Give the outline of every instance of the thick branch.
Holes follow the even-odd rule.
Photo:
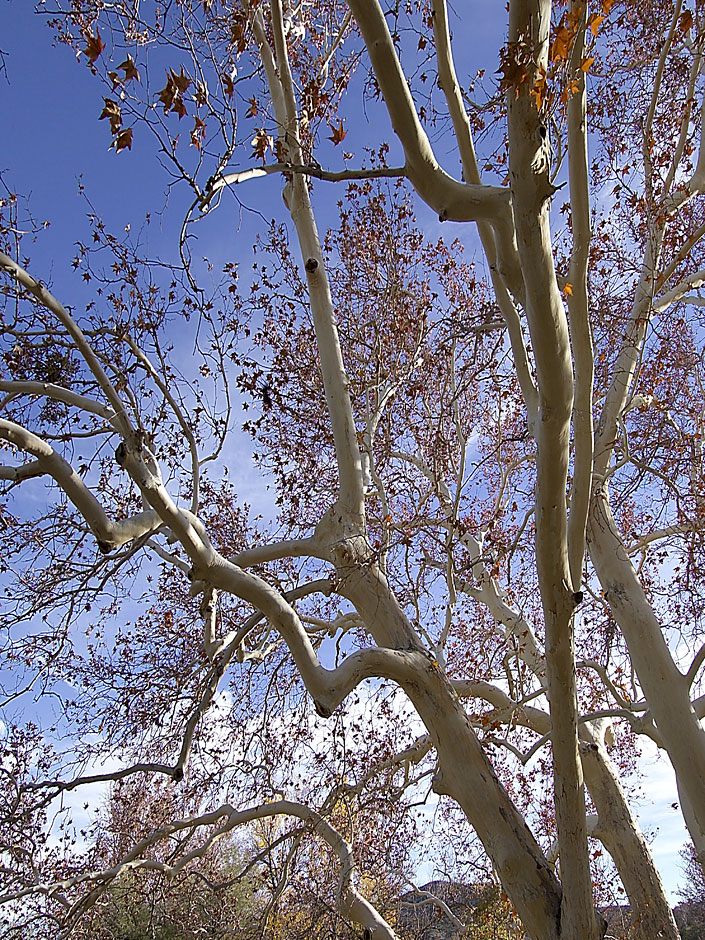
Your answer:
[[[283,194],[296,229],[307,281],[328,412],[330,417],[340,480],[338,503],[344,512],[361,522],[363,514],[363,483],[362,465],[349,391],[349,383],[343,362],[328,278],[306,179],[297,173],[286,186]],[[253,25],[262,56],[279,127],[281,146],[294,163],[301,164],[302,160],[295,95],[283,26],[281,3],[273,0],[271,7],[276,53],[275,65],[259,10],[255,15]]]
[[[580,75],[580,89],[568,100],[568,149],[573,248],[568,277],[571,289],[567,296],[575,374],[575,397],[573,405],[574,464],[568,532],[568,549],[571,584],[577,592],[581,585],[585,548],[585,536],[592,482],[593,460],[593,404],[594,356],[588,306],[588,281],[587,277],[591,236],[587,134],[586,77],[580,66],[584,51],[587,5],[573,2],[574,15],[582,14],[582,27],[572,49],[571,64],[572,71]]]
[[[395,168],[387,167],[365,168],[347,168],[341,171],[334,171],[326,170],[316,164],[300,164],[289,162],[284,163],[280,162],[259,167],[253,167],[245,170],[224,174],[214,180],[206,193],[202,207],[203,209],[218,191],[223,188],[244,183],[250,180],[274,174],[299,174],[324,181],[337,182],[355,180],[389,178],[402,178],[406,176],[406,171],[404,167]]]
[[[0,380],[0,390],[8,393],[10,398],[21,395],[43,396],[56,401],[60,401],[71,406],[96,415],[104,419],[108,423],[116,425],[116,414],[113,408],[93,399],[52,383],[33,381],[12,381]]]
[[[530,368],[518,313],[510,292],[522,303],[524,299],[524,285],[511,218],[507,216],[503,225],[493,221],[494,231],[487,221],[478,220],[478,231],[488,263],[496,299],[508,328],[516,370],[527,408],[529,428],[533,427],[538,403],[537,393]],[[433,0],[433,24],[440,86],[443,90],[451,117],[461,157],[464,179],[474,185],[481,185],[481,178],[473,143],[471,131],[453,61],[446,5],[445,0]]]
[[[101,365],[85,336],[66,309],[40,282],[36,280],[8,256],[0,251],[0,267],[8,274],[16,280],[43,306],[52,312],[68,332],[102,390],[115,413],[117,425],[122,433],[129,435],[133,433],[133,429],[117,392]]]
[[[654,298],[653,307],[654,312],[662,312],[670,306],[685,297],[690,290],[699,288],[705,285],[705,270],[702,269],[686,277],[678,284],[655,299]]]
[[[101,551],[107,552],[147,533],[159,527],[161,521],[154,511],[148,510],[117,522],[110,520],[100,503],[71,465],[46,442],[21,426],[0,418],[0,439],[7,441],[35,458],[35,469],[51,476],[80,513],[95,536]],[[18,473],[22,476],[22,468],[18,468]],[[27,472],[27,476],[37,474]]]
[[[392,125],[404,149],[408,177],[421,197],[443,220],[462,221],[474,221],[481,219],[499,222],[509,209],[509,192],[501,188],[460,182],[445,173],[438,164],[427,136],[421,125],[382,10],[377,0],[348,0],[348,4],[354,15],[366,45],[374,73],[385,101]]]
[[[578,585],[572,583],[568,553],[566,488],[569,460],[570,426],[573,403],[573,370],[567,320],[555,274],[550,230],[549,201],[554,191],[551,181],[546,116],[538,111],[531,87],[540,69],[547,70],[551,12],[551,0],[512,0],[510,7],[509,44],[531,41],[536,71],[522,87],[508,92],[509,165],[517,240],[526,291],[526,311],[533,346],[539,394],[539,412],[536,427],[536,559],[546,631],[546,673],[551,716],[556,817],[562,864],[562,929],[567,937],[597,938],[598,931],[593,902],[586,829],[584,791],[578,751],[578,719],[574,653],[573,616]]]

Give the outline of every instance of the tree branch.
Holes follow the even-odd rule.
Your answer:
[[[97,539],[100,550],[105,553],[153,530],[160,525],[160,520],[154,511],[145,510],[117,523],[109,519],[101,504],[68,462],[45,441],[19,425],[0,418],[0,438],[36,458],[35,469],[51,476],[80,513]],[[22,468],[17,470],[22,477]],[[27,472],[33,476],[37,474]]]
[[[443,171],[436,160],[429,140],[420,122],[382,10],[377,0],[348,0],[348,4],[353,13],[366,45],[376,79],[382,92],[393,127],[404,149],[407,175],[419,195],[443,220],[470,221],[485,219],[491,222],[500,222],[509,211],[509,192],[505,189],[459,182]]]
[[[567,538],[571,581],[574,591],[579,591],[582,583],[587,519],[592,485],[594,436],[593,427],[593,401],[594,355],[588,305],[588,269],[591,238],[587,133],[586,77],[580,66],[584,51],[588,6],[574,2],[572,6],[574,15],[581,15],[582,24],[573,46],[570,63],[572,72],[579,75],[580,90],[570,96],[567,107],[569,175],[573,244],[568,277],[571,288],[567,295],[570,329],[574,360],[575,394],[573,403],[574,465]]]
[[[8,256],[0,251],[0,268],[17,281],[43,306],[52,312],[68,332],[113,409],[117,428],[125,435],[132,435],[133,429],[117,391],[109,379],[85,336],[66,309],[40,282],[36,280]]]

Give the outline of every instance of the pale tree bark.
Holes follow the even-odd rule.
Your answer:
[[[560,930],[567,936],[597,937],[598,931],[591,897],[584,796],[577,742],[577,705],[572,624],[577,587],[572,584],[567,544],[565,487],[567,479],[571,412],[573,401],[573,378],[566,318],[556,280],[551,251],[548,209],[552,188],[548,178],[547,135],[527,90],[509,97],[509,132],[512,209],[523,282],[520,292],[526,310],[533,342],[538,381],[538,413],[534,432],[537,442],[537,564],[546,620],[548,681],[554,751],[556,806],[564,884]],[[458,218],[457,210],[450,213],[439,197],[440,188],[450,189],[447,177],[440,175],[427,138],[420,124],[380,8],[377,3],[364,4],[351,0],[350,5],[361,31],[395,131],[404,149],[409,177],[422,198],[445,218]],[[510,42],[527,35],[538,50],[538,63],[546,64],[551,3],[513,4],[510,8]],[[445,69],[438,71],[462,145],[461,153],[474,193],[479,177],[470,138],[454,86],[452,61],[447,53],[439,58]],[[443,8],[437,5],[434,10],[436,35],[441,37],[441,50],[448,50],[447,25],[443,20]],[[502,207],[488,217],[500,232],[505,221]],[[524,379],[530,408],[533,400],[532,384]],[[474,209],[472,219],[481,220],[487,217]]]
[[[567,535],[571,582],[575,591],[579,591],[583,576],[587,519],[592,485],[593,455],[593,402],[594,356],[589,313],[588,288],[588,272],[591,236],[590,218],[586,75],[580,67],[584,52],[588,5],[573,2],[571,10],[582,22],[572,50],[570,64],[573,74],[579,74],[579,90],[572,94],[567,103],[569,180],[573,247],[568,275],[569,290],[567,296],[575,376],[575,395],[573,407],[574,448],[573,463],[574,467]]]
[[[633,935],[640,940],[678,940],[680,935],[652,854],[632,812],[619,779],[619,774],[608,754],[604,739],[611,733],[609,720],[581,721],[579,750],[584,775],[597,815],[589,818],[589,835],[602,843],[613,859],[631,906]],[[452,684],[460,696],[482,699],[494,707],[487,717],[492,721],[505,722],[510,721],[525,726],[542,735],[550,735],[550,717],[542,709],[514,701],[502,690],[490,683],[480,682],[465,682],[461,680]]]
[[[564,937],[560,916],[561,887],[530,830],[500,782],[473,729],[461,702],[440,666],[423,648],[397,601],[379,570],[370,565],[338,570],[345,579],[338,590],[352,601],[379,645],[399,644],[404,636],[408,651],[398,653],[408,664],[406,670],[394,677],[414,705],[430,736],[438,757],[438,769],[433,782],[435,792],[449,796],[456,801],[477,833],[529,936],[541,940]]]
[[[527,88],[508,93],[509,168],[514,218],[526,292],[526,313],[534,350],[539,398],[535,437],[537,446],[536,471],[536,560],[546,628],[546,659],[554,764],[554,792],[563,889],[562,924],[566,937],[598,937],[592,897],[582,776],[578,752],[577,709],[573,617],[579,585],[572,582],[568,549],[566,486],[567,482],[571,417],[573,405],[573,374],[567,321],[554,270],[549,223],[549,203],[554,190],[549,178],[548,132]],[[551,7],[550,1],[516,2],[510,4],[509,43],[531,42],[537,68],[547,68]]]
[[[585,780],[597,812],[598,827],[590,833],[600,840],[614,860],[632,909],[632,929],[637,940],[678,940],[680,935],[658,871],[655,866],[651,852],[625,798],[617,770],[608,756],[605,746],[605,722],[586,722],[581,727],[580,753]]]
[[[303,253],[314,319],[324,342],[319,347],[329,410],[332,418],[341,481],[338,502],[316,529],[316,541],[328,550],[342,583],[338,590],[353,602],[379,646],[403,651],[408,667],[394,678],[409,695],[434,740],[439,757],[439,769],[434,788],[455,797],[476,829],[527,929],[537,938],[559,936],[557,918],[560,888],[531,833],[496,776],[459,703],[437,664],[426,654],[416,634],[392,594],[381,571],[369,560],[369,549],[361,525],[362,476],[359,470],[359,453],[322,256],[304,176],[295,176],[285,190],[285,200],[291,211]],[[276,110],[279,103],[279,125],[286,129],[284,141],[296,163],[301,161],[296,145],[298,124],[294,91],[289,70],[279,5],[274,1],[272,8],[277,70],[262,27],[255,26]],[[469,189],[451,180],[438,167],[419,123],[399,67],[389,75],[394,112],[399,112],[404,138],[414,142],[407,152],[407,170],[412,178],[427,179],[431,168],[434,178],[434,193]],[[344,415],[342,434],[336,436],[337,416]],[[385,62],[389,61],[391,41],[380,52]],[[363,15],[382,16],[375,3]],[[331,359],[337,366],[329,376],[325,363]],[[476,188],[484,198],[486,188]],[[497,193],[489,193],[496,204]]]
[[[370,562],[368,545],[361,531],[356,498],[346,505],[344,497],[324,518],[315,533],[319,553],[336,564],[342,594],[354,603],[379,646],[350,654],[334,671],[322,667],[297,613],[282,595],[261,578],[238,567],[215,551],[199,518],[177,506],[164,485],[155,459],[140,436],[126,425],[118,452],[120,466],[133,480],[158,524],[168,529],[191,561],[190,577],[196,588],[200,585],[226,591],[251,603],[271,621],[283,638],[320,715],[328,716],[357,685],[370,676],[386,677],[401,686],[413,702],[432,737],[440,759],[435,789],[456,799],[479,834],[530,936],[536,940],[557,940],[562,936],[560,922],[560,886],[531,832],[495,774],[452,687],[438,665],[425,650],[378,569]],[[360,491],[354,431],[343,419],[336,442],[338,461],[349,468],[349,479],[354,494]],[[349,409],[349,398],[344,380],[338,372],[330,381],[338,397],[330,407]],[[331,312],[323,303],[321,318],[326,320],[328,354],[336,361],[336,342]],[[125,413],[118,394],[109,385],[111,403],[116,413]],[[78,334],[78,327],[61,307],[68,329]],[[85,342],[84,359],[98,362]],[[71,499],[71,486],[59,479],[58,483]],[[38,283],[22,272],[28,284]]]
[[[628,409],[652,316],[680,299],[693,286],[701,283],[701,272],[695,272],[674,287],[657,295],[657,290],[671,278],[677,267],[705,234],[700,225],[665,267],[660,262],[666,228],[702,189],[705,160],[701,124],[696,167],[691,177],[674,192],[695,99],[695,82],[700,73],[702,48],[699,44],[690,70],[688,105],[681,120],[681,135],[672,154],[661,197],[660,212],[650,224],[639,278],[624,336],[616,359],[596,434],[593,490],[588,523],[589,552],[606,599],[626,641],[631,660],[655,722],[660,739],[674,767],[684,816],[699,856],[705,858],[705,733],[691,701],[692,676],[686,676],[678,669],[663,634],[663,630],[633,566],[610,507],[608,486],[615,447],[620,437],[621,422]],[[644,169],[648,187],[653,186],[648,142],[665,73],[667,56],[677,38],[682,3],[675,3],[670,26],[661,48],[650,105],[644,120]]]
[[[346,375],[335,321],[329,284],[306,178],[299,174],[293,174],[284,190],[284,200],[295,226],[303,261],[315,330],[328,411],[331,422],[340,478],[339,502],[341,514],[359,526],[363,518],[362,464],[348,388],[349,383]],[[275,49],[271,49],[265,30],[261,10],[253,14],[253,26],[263,63],[279,129],[281,147],[292,163],[302,163],[298,115],[284,32],[281,0],[273,0],[270,6]]]
[[[601,840],[612,856],[626,890],[632,908],[634,927],[640,940],[661,936],[676,940],[679,936],[661,880],[646,842],[631,811],[617,774],[603,743],[608,724],[604,721],[581,722],[579,728],[579,750],[584,776],[600,821],[599,831],[589,833]],[[457,584],[458,590],[469,594],[486,607],[509,638],[514,636],[518,644],[518,656],[542,685],[545,681],[545,656],[530,624],[506,600],[499,585],[483,564],[481,542],[466,529],[459,527],[454,516],[454,501],[449,489],[418,456],[400,453],[395,456],[414,464],[433,485],[443,512],[455,536],[470,554],[473,582]],[[494,710],[488,717],[493,721],[523,724],[543,736],[550,737],[551,725],[549,715],[535,706],[523,705],[511,699],[504,691],[489,683],[454,680],[452,686],[460,696],[481,698],[493,705]],[[602,839],[602,831],[608,831],[608,838]]]
[[[524,298],[523,278],[519,264],[513,227],[505,225],[494,225],[489,221],[477,219],[477,229],[489,267],[493,289],[509,334],[516,371],[527,409],[527,423],[532,434],[538,406],[537,391],[530,368],[518,311],[512,293],[522,302]],[[452,121],[462,165],[465,180],[478,186],[482,182],[468,118],[464,105],[455,69],[445,0],[433,0],[433,22],[438,66],[439,84],[444,93]]]
[[[628,645],[632,662],[665,748],[674,767],[687,824],[699,855],[705,855],[705,733],[690,699],[690,682],[676,666],[663,635],[661,626],[627,555],[611,512],[606,486],[596,488],[593,498],[590,519],[590,554],[610,607]]]
[[[378,0],[349,0],[405,157],[404,170],[330,174],[309,165],[304,157],[282,0],[271,0],[269,7],[254,6],[248,11],[269,89],[279,136],[278,165],[219,178],[207,191],[202,207],[218,187],[280,170],[285,176],[284,199],[296,230],[312,314],[339,478],[338,497],[310,537],[244,550],[230,559],[215,550],[198,515],[198,458],[195,440],[169,391],[138,347],[131,350],[176,413],[192,457],[194,488],[190,512],[181,508],[162,480],[157,460],[74,320],[44,288],[4,255],[1,264],[38,301],[54,313],[92,372],[105,404],[48,383],[0,383],[7,394],[44,395],[103,419],[121,438],[117,461],[139,489],[145,510],[124,521],[111,520],[95,494],[52,446],[17,423],[0,421],[0,439],[32,458],[32,463],[0,468],[0,478],[14,482],[44,474],[51,476],[106,550],[160,533],[183,548],[194,595],[203,593],[206,624],[202,646],[213,669],[188,723],[176,766],[141,763],[118,773],[154,771],[183,775],[195,726],[217,692],[219,676],[239,650],[252,623],[266,617],[283,639],[320,716],[327,716],[367,677],[387,678],[405,691],[426,726],[438,759],[434,790],[454,798],[476,830],[528,933],[537,940],[594,940],[601,932],[592,903],[582,773],[590,785],[599,819],[597,829],[615,859],[633,906],[643,913],[636,926],[641,938],[675,936],[657,873],[627,805],[598,728],[579,722],[572,615],[580,598],[589,497],[593,478],[592,384],[593,355],[588,312],[587,271],[590,240],[585,80],[567,104],[573,247],[568,277],[570,330],[556,278],[549,224],[550,178],[547,127],[527,84],[507,94],[511,189],[483,185],[452,57],[446,3],[432,2],[438,72],[463,165],[464,182],[442,171],[419,117]],[[306,179],[369,178],[374,175],[405,176],[441,220],[476,221],[497,301],[507,326],[531,435],[536,439],[536,558],[546,630],[545,664],[531,630],[520,654],[547,687],[550,715],[525,707],[526,725],[551,736],[562,885],[558,882],[529,828],[502,786],[441,663],[427,651],[388,582],[383,564],[368,542],[364,506],[366,477],[321,244]],[[599,431],[590,532],[593,561],[630,648],[639,678],[678,773],[684,810],[705,851],[705,762],[705,740],[689,699],[691,680],[677,670],[622,545],[607,502],[606,481],[617,431],[643,344],[660,244],[657,232],[650,243],[628,337],[620,355]],[[293,557],[320,558],[335,567],[332,578],[309,589],[348,598],[375,645],[350,654],[334,669],[324,669],[294,603],[307,589],[283,594],[247,566]],[[251,811],[249,819],[282,812],[305,819],[340,857],[339,911],[355,920],[370,937],[392,939],[393,931],[353,888],[351,848],[327,822],[307,808],[284,802]],[[468,547],[478,584],[468,590],[514,633],[523,626],[482,562],[479,542],[456,532],[457,510],[435,479],[448,539],[449,620],[454,602],[452,539]],[[547,67],[551,4],[548,0],[511,0],[509,46],[530,42],[534,69]],[[217,589],[249,602],[258,612],[242,627],[218,640],[214,597]],[[669,305],[704,283],[701,271],[663,293],[658,304]],[[685,195],[673,197],[672,212],[703,187],[703,154]],[[515,716],[523,708],[495,689],[486,698]],[[525,313],[531,335],[536,381],[522,332],[519,310]],[[574,474],[570,502],[566,496],[572,422],[574,433]],[[582,32],[572,52],[572,68],[577,71],[584,48]],[[428,476],[428,469],[416,455],[403,455]],[[227,825],[247,820],[228,807]],[[368,427],[368,461],[372,461],[374,433]],[[152,541],[149,546],[166,558],[169,553]]]

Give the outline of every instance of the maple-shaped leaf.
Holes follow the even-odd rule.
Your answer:
[[[197,116],[195,116],[194,127],[190,133],[191,144],[200,150],[205,134],[205,124],[203,120]]]
[[[516,99],[519,95],[521,87],[529,81],[530,69],[533,65],[533,57],[530,46],[523,36],[517,41],[510,42],[500,50],[500,67],[495,74],[502,74],[499,85],[501,91],[514,90]]]
[[[520,86],[528,81],[528,71],[525,64],[515,61],[504,60],[501,69],[502,75],[500,82],[500,90],[506,91],[511,88],[515,89],[517,98]]]
[[[552,62],[559,62],[568,59],[571,48],[576,34],[570,30],[566,25],[559,25],[556,32],[550,51],[550,58]]]
[[[96,35],[94,36],[89,32],[85,35],[86,41],[86,46],[83,50],[83,54],[87,56],[90,64],[92,65],[101,54],[105,47],[100,36],[99,30],[96,30]]]
[[[179,74],[173,70],[169,70],[167,77],[167,83],[163,89],[159,92],[158,97],[164,106],[164,114],[174,111],[182,118],[187,112],[182,96],[191,83],[191,79],[184,73],[182,65]]]
[[[583,72],[587,73],[595,61],[595,57],[585,57],[581,62],[581,68]]]
[[[274,141],[272,136],[266,133],[265,129],[259,128],[253,138],[251,142],[254,151],[254,155],[264,163],[266,158],[266,153],[268,149],[273,151],[274,145]]]
[[[125,82],[129,81],[133,79],[140,81],[140,76],[138,70],[134,61],[130,55],[128,55],[125,61],[117,67],[125,72]]]
[[[537,111],[541,111],[544,104],[552,98],[548,85],[546,72],[543,66],[539,66],[539,71],[534,83],[534,87],[530,90],[530,94],[534,97]]]
[[[225,74],[221,76],[224,92],[228,98],[231,98],[234,93],[234,83],[232,78],[229,74]]]
[[[253,96],[249,100],[249,106],[245,114],[246,117],[256,117],[259,111],[257,98]]]
[[[589,16],[587,23],[593,36],[597,36],[598,31],[600,26],[606,17],[597,13],[594,13]]]
[[[171,72],[172,79],[179,93],[182,94],[187,90],[191,83],[191,79],[185,73],[182,66],[178,74],[172,71]]]
[[[116,153],[119,153],[125,149],[131,150],[133,136],[133,132],[132,128],[125,128],[118,133],[115,142]]]
[[[341,143],[347,134],[347,131],[343,129],[343,124],[342,119],[337,127],[333,126],[331,129],[333,133],[327,138],[334,143],[335,147],[336,146]]]
[[[609,14],[610,11],[616,0],[603,0],[602,5],[602,10],[605,15]]]
[[[678,24],[679,30],[684,34],[692,28],[694,24],[694,20],[692,12],[687,9],[681,13]]]
[[[167,84],[158,94],[158,99],[164,106],[164,113],[167,114],[172,106],[176,93],[176,91],[170,78],[168,76]]]
[[[112,134],[117,134],[121,127],[122,123],[121,107],[118,102],[104,97],[104,108],[100,115],[100,120],[107,119],[109,120]]]

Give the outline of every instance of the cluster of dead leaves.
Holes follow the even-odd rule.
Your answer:
[[[502,91],[513,91],[516,98],[526,86],[539,112],[550,108],[556,96],[552,88],[546,68],[536,61],[536,52],[528,36],[520,36],[516,41],[510,42],[500,51],[500,67],[496,73],[501,75],[499,86]],[[595,11],[588,15],[584,4],[578,3],[565,12],[553,30],[549,54],[549,67],[552,72],[564,71],[570,64],[577,38],[584,29],[596,38],[601,25],[609,13],[616,0],[602,0],[599,12]],[[560,95],[560,100],[563,105],[580,89],[583,75],[588,73],[595,60],[594,56],[582,56],[576,67],[576,71],[568,76]]]
[[[166,85],[158,94],[158,99],[163,106],[165,115],[174,112],[181,118],[187,114],[184,95],[192,83],[182,66],[178,72],[173,69],[168,70]],[[111,98],[104,98],[104,106],[99,119],[108,119],[114,139],[112,144],[118,153],[126,149],[131,149],[133,138],[133,128],[124,128],[121,102]],[[132,81],[141,81],[139,71],[133,57],[128,54],[126,58],[116,69],[106,72],[114,91]],[[106,47],[97,29],[95,34],[89,31],[85,35],[86,46],[81,51],[87,58],[91,69]],[[190,137],[191,143],[200,150],[205,136],[205,122],[196,114]],[[230,79],[230,88],[225,87],[226,93],[232,94],[234,87]]]
[[[122,110],[119,102],[108,98],[104,98],[104,106],[99,119],[108,119],[114,139],[112,144],[118,153],[125,149],[131,149],[133,137],[133,128],[122,128]]]
[[[112,144],[118,153],[126,149],[131,149],[133,137],[133,128],[123,128],[122,108],[119,102],[110,98],[104,98],[104,107],[98,119],[108,119],[114,139]],[[140,75],[133,58],[128,54],[127,58],[117,67],[117,71],[109,71],[108,75],[113,85],[113,90],[133,80],[140,81]],[[95,62],[103,53],[105,47],[98,29],[95,35],[88,31],[84,36],[86,45],[82,52],[87,58],[92,70]],[[119,76],[119,71],[124,72],[124,77]]]
[[[172,112],[177,114],[180,120],[188,113],[184,99],[185,93],[193,82],[181,66],[178,73],[171,68],[167,73],[167,81],[165,87],[158,93],[158,99],[163,106],[165,116]],[[205,136],[206,124],[197,113],[194,117],[194,125],[190,133],[190,141],[199,151],[202,147]],[[201,89],[197,89],[194,99],[197,105],[204,103],[205,99]]]
[[[274,140],[272,136],[266,132],[265,128],[258,128],[251,141],[255,157],[259,159],[264,164],[266,160],[266,154],[268,150],[274,150]]]
[[[172,111],[177,113],[180,119],[188,113],[183,98],[183,96],[191,84],[191,80],[185,73],[182,66],[178,74],[171,68],[167,74],[167,82],[164,88],[159,92],[158,97],[159,101],[163,104],[165,116]]]

